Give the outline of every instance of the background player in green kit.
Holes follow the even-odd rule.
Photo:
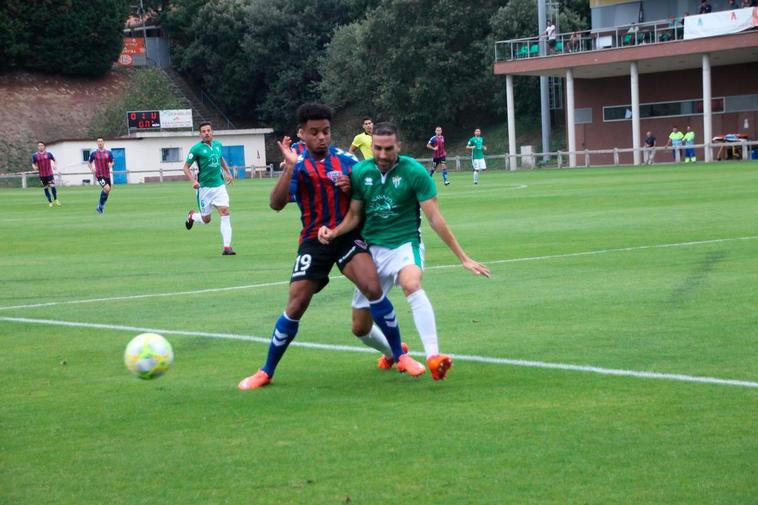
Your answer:
[[[220,227],[223,243],[222,255],[236,255],[231,246],[232,234],[229,207],[229,197],[224,184],[231,184],[232,176],[226,163],[222,156],[222,144],[217,140],[213,140],[213,132],[211,123],[205,122],[200,124],[201,141],[191,148],[183,168],[185,175],[191,182],[193,187],[197,192],[198,203],[200,210],[199,214],[192,208],[188,213],[185,223],[186,229],[190,230],[194,223],[207,224],[211,221],[212,207],[216,208],[220,217]],[[192,174],[191,165],[196,162],[198,166],[197,178]]]
[[[463,266],[477,275],[490,276],[490,271],[483,265],[468,257],[449,228],[439,209],[434,181],[423,166],[412,158],[398,155],[400,147],[397,129],[392,123],[380,123],[374,126],[372,147],[374,158],[355,165],[351,175],[352,199],[350,209],[342,223],[333,229],[322,226],[318,238],[325,244],[358,227],[364,215],[365,219],[361,233],[368,244],[378,271],[384,294],[396,283],[402,288],[410,305],[417,330],[424,346],[428,366],[435,380],[444,379],[452,363],[451,356],[440,354],[434,312],[431,304],[421,285],[424,247],[420,237],[421,214],[422,209],[432,228],[459,259]],[[356,290],[353,301],[353,331],[365,334],[372,325],[366,298]]]
[[[488,150],[485,144],[485,140],[481,135],[481,131],[478,127],[474,132],[474,136],[469,139],[466,148],[471,150],[472,152],[473,180],[474,184],[478,184],[479,176],[480,171],[486,170],[486,162],[484,158],[484,151]]]

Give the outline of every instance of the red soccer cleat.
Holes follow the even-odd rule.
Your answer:
[[[427,360],[427,365],[431,372],[433,380],[443,380],[446,376],[448,371],[452,366],[452,359],[450,356],[443,354],[439,354],[431,356]]]
[[[392,357],[388,357],[383,354],[378,360],[378,368],[381,369],[390,370],[394,364],[394,360]],[[407,344],[403,342],[401,346],[404,353],[407,353],[409,348]]]
[[[253,389],[260,388],[270,384],[271,380],[270,376],[263,370],[258,370],[255,374],[244,379],[238,384],[238,388],[243,391]]]

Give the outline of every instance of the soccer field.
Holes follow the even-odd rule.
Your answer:
[[[41,189],[0,190],[0,339],[3,365],[0,369],[0,504],[370,504],[399,503],[436,504],[573,503],[748,504],[758,497],[758,163],[485,173],[474,187],[470,173],[452,173],[450,187],[438,186],[441,210],[468,254],[492,268],[492,279],[478,278],[463,269],[439,238],[424,224],[427,266],[424,286],[435,308],[442,350],[454,354],[454,365],[446,381],[434,382],[428,374],[416,379],[376,368],[377,352],[364,347],[350,332],[351,285],[334,270],[331,284],[314,299],[270,387],[242,393],[235,386],[263,363],[273,323],[286,303],[289,272],[296,253],[299,214],[293,205],[278,214],[267,207],[272,180],[240,181],[230,188],[235,257],[222,257],[217,214],[210,225],[186,231],[183,222],[195,196],[188,183],[115,187],[102,217],[95,214],[98,192],[94,187],[60,188],[61,208],[48,208]],[[174,345],[175,364],[163,378],[141,382],[123,367],[123,349],[133,336],[148,329],[162,333]],[[405,340],[416,354],[422,348],[400,290],[391,292]]]

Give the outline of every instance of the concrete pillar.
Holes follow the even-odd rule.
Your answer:
[[[707,162],[712,162],[712,151],[709,146],[712,139],[712,100],[711,77],[711,63],[709,54],[703,54],[702,59],[703,100],[703,143],[706,144],[704,161]]]
[[[569,167],[574,168],[576,165],[576,141],[574,89],[574,81],[573,68],[566,69],[566,104],[567,126],[567,135],[569,155]]]
[[[509,166],[510,170],[517,170],[517,163],[516,152],[517,154],[516,136],[515,108],[513,86],[513,75],[506,75],[506,89],[507,111],[507,125],[508,133],[509,155]]]
[[[633,157],[635,165],[641,165],[641,154],[640,150],[641,146],[640,117],[639,81],[639,75],[637,61],[630,64],[631,83],[632,129]]]

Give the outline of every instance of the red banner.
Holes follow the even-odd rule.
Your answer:
[[[144,38],[124,37],[124,45],[118,60],[118,63],[123,66],[129,66],[133,64],[133,56],[137,55],[144,56],[145,54],[145,44]]]

